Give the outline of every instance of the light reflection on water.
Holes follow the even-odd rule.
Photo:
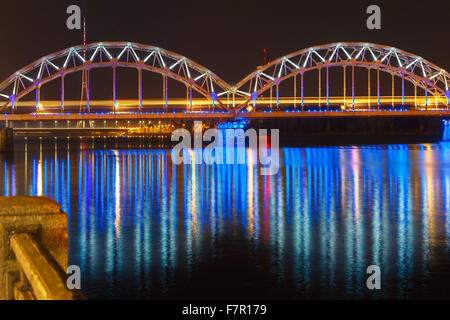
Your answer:
[[[69,263],[81,266],[83,289],[87,297],[204,298],[226,297],[263,298],[408,298],[431,297],[449,298],[450,236],[450,143],[414,145],[343,147],[282,148],[280,172],[273,176],[261,176],[256,165],[201,165],[195,164],[173,165],[167,149],[88,149],[69,147],[66,141],[36,141],[20,142],[12,157],[1,156],[1,174],[4,178],[0,188],[0,195],[46,195],[56,200],[69,215]],[[366,267],[372,264],[380,265],[382,272],[382,290],[374,292],[366,289]],[[247,158],[255,156],[248,150]]]

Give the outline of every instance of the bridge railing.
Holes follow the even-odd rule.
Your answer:
[[[83,298],[79,292],[69,290],[66,285],[68,257],[67,215],[60,210],[60,206],[51,199],[44,197],[0,197],[0,299],[39,300],[70,300]]]

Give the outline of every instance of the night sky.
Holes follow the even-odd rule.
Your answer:
[[[238,1],[116,1],[30,1],[2,0],[0,24],[0,75],[1,81],[20,68],[45,55],[61,49],[82,43],[82,31],[71,31],[66,28],[66,8],[71,4],[78,4],[84,8],[88,19],[88,42],[105,41],[129,41],[155,45],[184,55],[212,70],[228,82],[236,82],[263,63],[263,48],[267,48],[269,59],[274,59],[280,56],[309,46],[342,41],[364,41],[390,45],[422,56],[441,67],[450,70],[450,43],[448,39],[450,4],[448,0],[430,1],[320,1],[290,1],[275,0],[269,2],[244,0]],[[375,31],[366,29],[366,7],[371,4],[378,4],[382,11],[382,29]]]

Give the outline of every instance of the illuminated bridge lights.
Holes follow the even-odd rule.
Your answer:
[[[244,129],[248,123],[247,124],[247,120],[237,118],[237,121],[230,121],[222,123],[219,123],[217,126],[218,129]]]
[[[253,101],[255,96],[261,97],[263,93],[275,88],[277,107],[283,102],[284,98],[278,95],[278,85],[282,82],[293,78],[294,90],[294,106],[301,101],[301,105],[304,106],[303,78],[304,72],[315,70],[319,71],[319,81],[318,88],[320,93],[320,70],[326,68],[327,81],[326,96],[321,99],[319,93],[319,103],[332,104],[329,96],[328,67],[352,67],[352,97],[348,97],[346,101],[353,101],[353,105],[359,104],[361,100],[355,98],[355,84],[353,74],[355,65],[360,71],[363,67],[368,70],[377,70],[377,96],[366,100],[367,107],[371,109],[371,102],[377,101],[378,106],[386,102],[381,102],[379,76],[380,71],[387,72],[394,76],[402,78],[402,91],[401,102],[405,104],[404,80],[409,81],[425,91],[425,95],[431,94],[437,98],[435,109],[439,104],[448,106],[444,93],[448,88],[450,76],[446,71],[441,69],[422,58],[395,48],[368,43],[333,43],[335,44],[324,45],[298,51],[282,57],[260,68],[245,78],[235,86],[235,92],[242,93],[247,93],[247,99],[244,103],[238,104],[237,109],[244,108]],[[301,96],[297,96],[297,77],[301,77]],[[291,61],[297,62],[296,66],[304,65],[299,68],[285,68]],[[368,90],[370,96],[370,71],[369,73]],[[313,56],[321,59],[309,59]],[[261,105],[259,97],[257,104]],[[392,97],[392,105],[394,102],[394,97]],[[415,64],[420,65],[417,69]],[[418,101],[413,101],[417,105]]]
[[[209,70],[181,55],[156,47],[127,42],[101,42],[82,46],[72,47],[44,57],[16,72],[0,84],[0,111],[8,107],[12,113],[25,106],[29,108],[28,101],[18,101],[32,91],[36,91],[35,106],[47,110],[57,106],[64,112],[64,108],[75,107],[64,100],[64,73],[100,67],[113,67],[113,103],[114,113],[119,106],[116,96],[116,67],[130,67],[163,74],[163,86],[162,99],[143,101],[141,86],[136,100],[127,100],[121,107],[130,108],[139,107],[139,114],[143,114],[141,108],[148,106],[164,107],[166,112],[172,112],[167,107],[184,108],[192,115],[192,107],[210,111],[211,106],[216,107],[218,112],[223,111],[236,114],[261,111],[275,104],[280,108],[301,106],[326,104],[329,108],[323,113],[340,111],[331,106],[346,104],[352,101],[352,107],[365,104],[366,108],[359,110],[363,112],[389,104],[413,105],[419,107],[423,105],[424,96],[405,97],[404,86],[405,79],[420,89],[425,97],[425,106],[429,109],[438,110],[449,107],[450,93],[448,85],[450,81],[449,73],[423,58],[395,48],[371,43],[342,42],[316,46],[291,53],[262,66],[233,86],[226,83]],[[329,97],[329,80],[328,71],[330,67],[352,68],[352,95],[347,97],[344,83],[343,98]],[[370,96],[370,71],[368,75],[367,97],[355,97],[356,84],[353,74],[355,66],[360,69],[377,70],[377,95]],[[402,77],[402,97],[380,97],[379,71],[389,73],[394,77]],[[39,92],[41,85],[59,78],[61,79],[61,99],[52,101],[52,106],[41,102]],[[319,71],[318,98],[305,97],[303,89],[303,74],[312,70]],[[168,97],[167,77],[187,85],[187,97],[174,99]],[[279,84],[294,79],[293,97],[285,97],[279,89]],[[95,101],[89,98],[89,88],[87,88],[87,106],[94,107]],[[321,88],[320,75],[326,76],[326,88]],[[200,94],[203,99],[192,99],[192,89]],[[91,58],[86,60],[79,54],[85,50]],[[61,66],[68,69],[61,72]],[[344,76],[343,83],[349,82]],[[326,68],[325,75],[320,71]],[[287,113],[295,112],[288,108]],[[116,57],[115,51],[121,52]],[[101,107],[109,106],[109,102]],[[321,96],[325,91],[327,96]]]

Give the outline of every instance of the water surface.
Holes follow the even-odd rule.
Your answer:
[[[82,289],[88,298],[285,298],[289,299],[432,298],[450,298],[450,143],[428,144],[299,148],[283,148],[281,154],[281,168],[276,176],[260,176],[257,165],[173,165],[169,150],[153,148],[143,141],[129,143],[112,139],[17,139],[14,154],[0,157],[1,195],[45,195],[57,201],[69,216],[69,263],[79,265],[82,271]],[[379,265],[382,273],[382,290],[371,291],[366,288],[366,268],[370,265]]]

